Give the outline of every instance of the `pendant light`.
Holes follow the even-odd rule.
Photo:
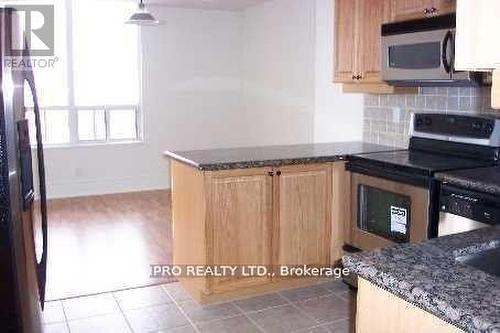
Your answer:
[[[135,11],[125,23],[129,24],[144,25],[150,26],[159,25],[160,21],[156,20],[152,14],[147,10],[143,1],[144,0],[140,0],[137,11]]]

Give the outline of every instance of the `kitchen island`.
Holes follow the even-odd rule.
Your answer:
[[[171,162],[174,264],[214,266],[227,265],[255,265],[269,267],[270,274],[263,276],[184,277],[178,278],[182,284],[198,302],[205,303],[252,295],[298,284],[308,283],[310,279],[294,279],[276,274],[277,267],[301,265],[318,266],[332,266],[343,256],[344,232],[346,224],[350,222],[350,178],[345,169],[345,162],[350,155],[393,150],[393,148],[357,142],[313,144],[188,151],[184,152],[164,152]]]
[[[344,257],[343,261],[346,267],[359,276],[357,326],[358,332],[382,332],[386,333],[399,332],[482,332],[487,333],[500,332],[500,277],[494,273],[500,260],[498,248],[500,248],[500,227],[493,227],[470,232],[443,237],[415,244],[398,246]],[[495,256],[492,265],[477,266],[470,264],[470,258],[480,258],[485,255]]]

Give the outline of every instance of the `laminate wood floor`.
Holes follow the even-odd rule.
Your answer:
[[[48,250],[47,300],[53,300],[81,296],[171,282],[165,279],[155,279],[150,277],[150,264],[172,264],[171,196],[169,190],[144,192],[99,196],[52,200],[48,202],[49,223]]]

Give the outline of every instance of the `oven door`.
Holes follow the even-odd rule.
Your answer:
[[[427,239],[427,235],[429,219],[429,203],[430,195],[427,189],[361,174],[351,173],[352,189],[352,215],[349,239],[351,245],[363,250],[367,250],[394,245],[400,243],[421,241]]]
[[[382,37],[382,58],[383,80],[390,82],[408,82],[415,81],[419,82],[426,81],[452,81],[454,52],[454,29],[441,29],[428,31],[388,35]]]

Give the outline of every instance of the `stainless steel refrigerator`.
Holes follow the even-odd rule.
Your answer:
[[[19,38],[24,41],[18,22],[18,14],[12,9],[0,7],[0,81],[1,85],[0,98],[0,255],[0,332],[41,332],[41,312],[44,305],[47,258],[47,213],[43,151],[39,111],[33,73],[29,68],[15,68],[9,60],[12,56],[29,58],[29,51],[13,51],[14,39]],[[31,108],[35,115],[36,142],[30,143],[30,136],[25,104],[26,97],[32,99]]]

